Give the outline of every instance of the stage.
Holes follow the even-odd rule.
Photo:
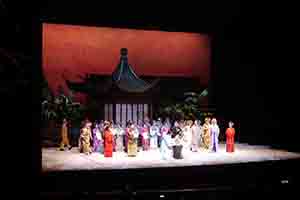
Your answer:
[[[217,165],[240,163],[256,162],[280,160],[285,160],[289,159],[300,158],[300,153],[294,153],[278,149],[273,149],[267,146],[258,146],[243,144],[236,144],[236,151],[233,153],[229,153],[225,152],[225,144],[220,144],[220,149],[218,153],[213,153],[203,150],[197,152],[183,151],[184,159],[178,160],[171,158],[167,160],[162,160],[159,150],[139,151],[136,157],[128,157],[126,153],[122,152],[114,152],[113,157],[111,158],[105,158],[101,153],[93,153],[89,155],[82,154],[78,152],[78,148],[73,148],[69,151],[58,151],[57,148],[42,148],[42,169],[46,172],[53,171],[76,170],[101,170],[124,169],[151,168],[172,167],[194,166]]]

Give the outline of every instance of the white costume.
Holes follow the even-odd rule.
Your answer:
[[[197,142],[198,140],[197,144],[198,148],[199,146],[200,148],[203,143],[202,138],[204,137],[202,137],[203,135],[203,130],[201,125],[201,121],[200,120],[196,120],[195,123],[195,124],[197,128]]]
[[[116,151],[120,151],[119,152],[124,150],[123,139],[125,132],[125,130],[119,125],[118,125],[115,130],[116,130]]]
[[[191,146],[191,150],[194,152],[196,152],[198,148],[197,149],[198,144],[197,146],[198,142],[198,137],[199,133],[198,128],[196,124],[194,124],[191,129],[192,133],[192,139],[191,143],[192,142]]]
[[[191,150],[192,138],[192,131],[189,125],[188,125],[184,127],[183,130],[183,154],[189,154],[187,153]]]
[[[150,130],[150,148],[157,148],[158,146],[158,135],[160,134],[160,130],[158,126],[154,120],[152,127],[151,125]]]
[[[213,152],[217,152],[218,150],[218,143],[219,143],[218,139],[220,131],[219,126],[216,124],[212,124],[211,127],[211,132],[210,130],[211,138],[211,149]]]

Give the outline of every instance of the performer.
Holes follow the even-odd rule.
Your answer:
[[[201,148],[201,146],[203,146],[202,138],[203,132],[202,126],[201,125],[201,121],[199,120],[195,120],[196,131],[197,143],[197,149]]]
[[[143,146],[143,150],[145,151],[149,150],[150,146],[149,131],[149,129],[146,123],[145,122],[141,128],[141,133]]]
[[[144,125],[145,123],[148,127],[150,131],[151,124],[150,121],[151,120],[147,117],[145,117],[144,121]]]
[[[118,151],[119,152],[124,150],[123,139],[125,132],[119,123],[116,126],[115,131],[116,129],[116,135],[117,135],[115,143],[116,143],[116,151]]]
[[[183,132],[181,128],[179,123],[177,122],[175,122],[174,126],[171,130],[172,133],[171,138],[172,138],[174,142],[173,149],[173,157],[176,159],[183,159],[182,153],[183,143]]]
[[[116,126],[112,120],[110,122],[110,129],[113,135],[113,152],[116,152],[116,143],[117,135]]]
[[[234,152],[234,143],[235,129],[233,127],[234,124],[231,120],[229,123],[229,128],[227,128],[225,135],[226,133],[226,152]]]
[[[194,121],[193,121],[191,126],[192,138],[192,144],[191,148],[192,152],[197,152],[197,150],[200,132],[200,128],[197,123],[197,120],[196,120]]]
[[[157,148],[158,146],[158,136],[160,131],[158,126],[155,120],[153,120],[153,123],[151,127],[150,128],[150,148],[153,149]]]
[[[172,125],[169,118],[167,117],[165,121],[165,123],[171,130]]]
[[[131,121],[127,121],[126,125],[125,134],[124,140],[126,140],[124,142],[125,150],[126,154],[128,151],[128,140],[130,129],[130,127],[132,123]]]
[[[81,122],[81,128],[85,127],[86,124],[91,122],[89,121],[88,117],[86,117],[84,121]]]
[[[85,120],[82,121],[80,127],[80,133],[81,135],[81,130],[88,124],[86,123],[91,123],[88,118],[87,116],[85,119]],[[81,141],[81,137],[79,137],[78,140],[78,148],[81,149],[82,148],[81,145],[82,144]]]
[[[174,123],[173,129],[175,127],[179,127],[179,123],[180,122],[176,121]]]
[[[104,157],[112,157],[113,155],[113,135],[111,127],[111,123],[109,121],[105,121],[107,122],[104,122]]]
[[[86,123],[84,127],[81,129],[80,138],[80,147],[79,149],[81,153],[89,154],[93,153],[92,152],[90,145],[91,135],[92,137],[91,130],[91,123],[89,122],[87,123]]]
[[[160,149],[161,155],[163,160],[166,160],[170,158],[171,156],[173,144],[173,141],[171,137],[171,132],[169,128],[167,132],[163,132],[162,135],[162,139]]]
[[[140,136],[140,131],[136,125],[135,124],[131,125],[133,126],[133,130],[134,136],[137,146],[138,146],[138,139]],[[137,149],[139,152],[138,148]]]
[[[157,121],[157,125],[159,129],[159,131],[157,135],[157,139],[158,139],[157,143],[158,147],[160,147],[161,139],[162,139],[161,136],[162,138],[161,129],[163,125],[161,118],[158,118]]]
[[[147,116],[145,119],[145,124],[148,130],[148,135],[149,149],[151,148],[150,141],[151,136],[150,133],[151,125],[150,120]]]
[[[191,152],[192,146],[192,127],[194,123],[194,121],[192,120],[187,120],[186,123],[187,132],[186,136],[188,136],[184,138],[186,138],[189,149]]]
[[[101,124],[97,123],[96,122],[95,127],[93,130],[93,150],[94,152],[98,152],[103,153],[103,137],[100,129],[100,125]]]
[[[65,146],[67,146],[69,150],[72,148],[69,142],[68,133],[68,123],[66,119],[63,119],[63,122],[61,130],[61,139],[62,139],[61,141],[59,150],[63,151],[65,150]]]
[[[161,131],[161,136],[162,138],[164,134],[165,135],[169,132],[170,128],[171,128],[167,122],[165,122],[161,128],[160,131],[161,129],[160,133]]]
[[[203,126],[203,136],[202,134],[203,147],[208,150],[210,147],[211,140],[210,137],[210,120],[209,118],[205,118],[205,122]]]
[[[218,126],[216,118],[213,118],[211,122],[212,123],[211,126],[210,135],[211,133],[211,148],[212,152],[217,152],[218,150],[218,139],[220,131],[219,126]]]
[[[182,130],[183,136],[182,134],[181,142],[183,146],[182,152],[183,156],[187,154],[191,151],[192,137],[192,132],[190,127],[191,127],[192,122],[191,120],[188,120],[180,122],[180,126]]]
[[[128,137],[128,145],[127,149],[128,153],[128,156],[133,157],[135,157],[137,154],[137,147],[138,149],[137,143],[138,137],[138,133],[135,126],[132,124],[131,124],[129,129],[128,132],[129,130]]]
[[[104,128],[104,121],[102,119],[99,124],[99,127],[102,134],[103,136]]]
[[[134,128],[135,126],[135,132],[136,130],[139,134],[138,135],[137,146],[138,144],[138,152],[143,149],[143,137],[141,133],[142,133],[143,125],[143,123],[140,119],[137,124],[133,123],[135,124]]]

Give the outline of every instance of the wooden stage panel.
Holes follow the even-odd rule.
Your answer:
[[[118,170],[150,168],[173,167],[198,166],[220,165],[241,163],[285,160],[289,159],[300,158],[300,153],[294,153],[283,150],[273,149],[266,146],[256,146],[244,144],[236,144],[236,152],[230,153],[225,152],[225,144],[220,144],[220,151],[217,153],[213,153],[202,150],[198,152],[183,151],[184,159],[180,160],[176,160],[171,157],[167,160],[162,160],[159,150],[141,151],[138,153],[137,157],[127,157],[127,154],[123,152],[114,152],[113,157],[111,158],[105,158],[102,154],[94,153],[90,155],[80,154],[77,148],[74,148],[70,151],[58,151],[57,148],[42,148],[42,170],[46,172],[51,171],[80,170]]]

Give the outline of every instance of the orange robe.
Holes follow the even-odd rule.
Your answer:
[[[113,135],[111,131],[109,130],[105,130],[104,133],[104,156],[107,157],[112,157],[113,149]]]
[[[66,123],[65,122],[62,126],[61,131],[61,136],[62,140],[60,146],[60,147],[62,150],[65,146],[66,145],[69,149],[70,145],[68,137],[68,128]]]
[[[227,128],[225,135],[226,133],[226,151],[229,152],[234,152],[234,143],[235,129],[233,128]]]

